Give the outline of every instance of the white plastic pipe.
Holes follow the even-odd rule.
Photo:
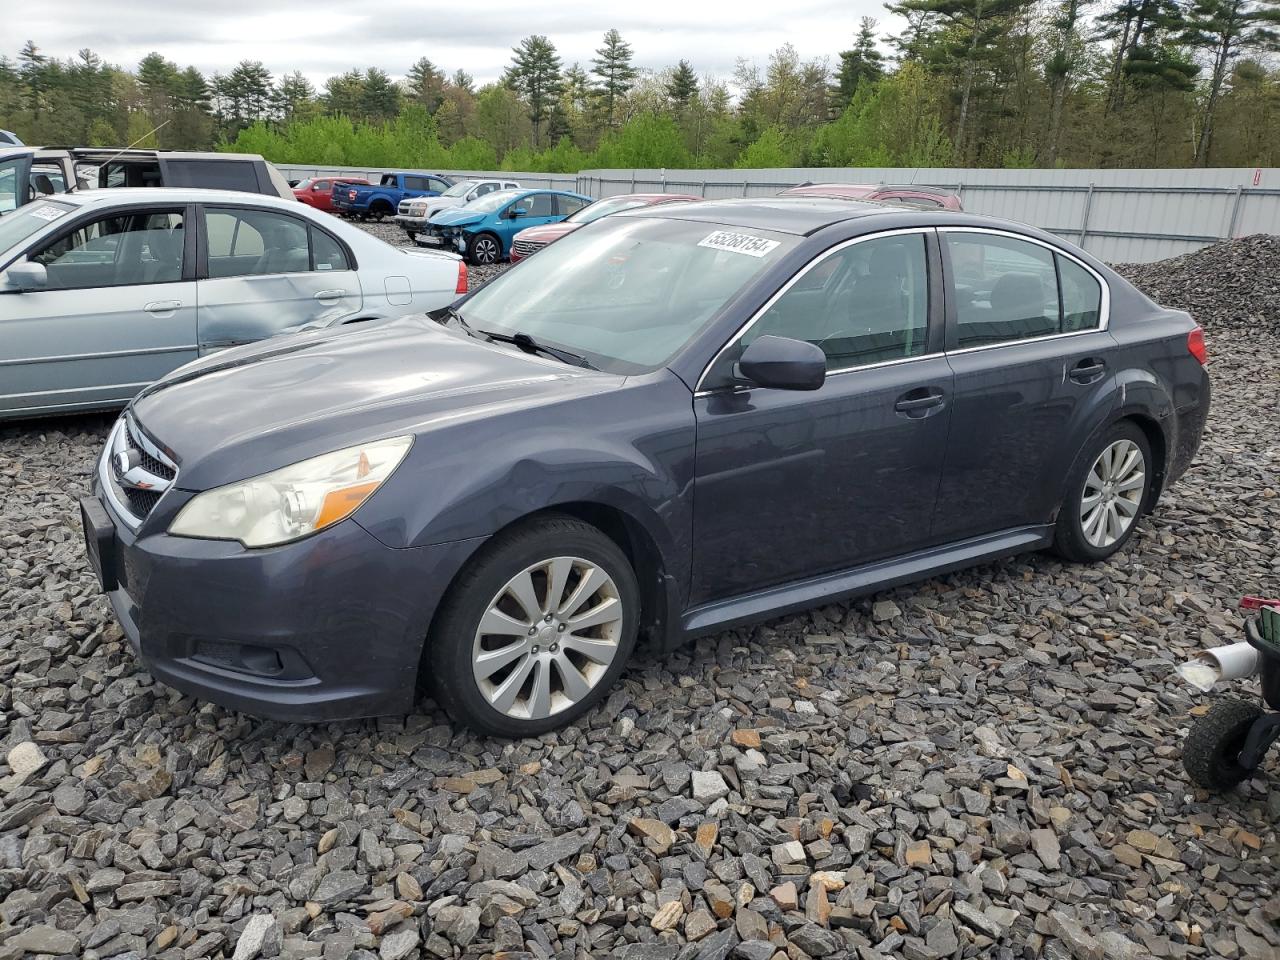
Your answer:
[[[1242,641],[1234,644],[1206,649],[1177,668],[1181,677],[1202,692],[1209,692],[1217,681],[1245,679],[1257,673],[1260,668],[1258,651],[1247,642]]]

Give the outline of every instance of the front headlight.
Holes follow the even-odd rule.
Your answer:
[[[258,477],[203,492],[186,504],[168,529],[175,536],[210,539],[238,540],[246,547],[264,547],[286,543],[309,535],[349,517],[395,470],[412,444],[412,437],[404,436],[372,442],[309,459]]]

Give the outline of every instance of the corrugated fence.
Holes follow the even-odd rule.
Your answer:
[[[1176,256],[1229,237],[1280,232],[1280,170],[1273,168],[1186,170],[1006,170],[927,168],[790,168],[741,170],[582,170],[577,176],[540,173],[501,173],[527,186],[574,190],[598,197],[634,192],[688,192],[710,199],[772,195],[782,188],[808,182],[919,184],[948,188],[959,194],[967,210],[1033,224],[1081,245],[1100,258],[1112,262],[1144,262]],[[279,165],[288,178],[346,173],[375,179],[386,170]],[[435,172],[464,176],[500,176],[496,174],[444,170]]]

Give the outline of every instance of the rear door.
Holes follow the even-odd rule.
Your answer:
[[[1113,402],[1114,341],[1106,331],[1107,295],[1105,284],[1089,267],[1045,243],[1003,231],[941,228],[948,296],[947,355],[955,374],[954,411],[934,523],[935,540],[950,541],[1026,525],[1049,523],[1056,508],[1064,476],[1087,437],[1106,420]]]
[[[202,254],[199,265],[199,345],[202,354],[271,336],[289,327],[312,322],[333,322],[356,314],[363,303],[352,252],[338,238],[304,219],[278,210],[238,206],[209,206],[203,207],[201,219]]]
[[[184,205],[153,204],[126,208],[79,221],[27,250],[26,260],[45,265],[48,280],[45,290],[0,294],[0,414],[123,405],[147,384],[197,356],[197,286],[194,275],[194,242],[186,226],[194,212]]]

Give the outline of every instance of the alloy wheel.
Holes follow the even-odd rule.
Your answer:
[[[1110,546],[1124,536],[1137,518],[1146,486],[1145,459],[1141,449],[1131,439],[1118,439],[1104,448],[1086,475],[1080,509],[1081,528],[1085,539],[1091,546],[1101,549]]]
[[[495,263],[499,257],[497,245],[491,238],[485,237],[480,237],[475,244],[475,257],[478,263],[487,265]]]
[[[472,657],[473,677],[483,697],[496,711],[515,719],[538,720],[567,709],[585,698],[607,673],[619,649],[623,628],[624,609],[614,579],[596,563],[577,557],[558,556],[531,565],[510,579],[491,601],[475,632]]]

